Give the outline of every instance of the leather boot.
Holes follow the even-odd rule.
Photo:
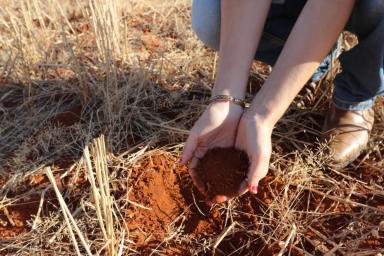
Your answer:
[[[326,116],[323,128],[323,135],[327,142],[330,150],[330,154],[331,162],[328,164],[335,169],[340,169],[346,166],[357,158],[365,148],[368,143],[370,134],[374,121],[374,112],[372,108],[366,110],[356,111],[337,109],[333,103]]]

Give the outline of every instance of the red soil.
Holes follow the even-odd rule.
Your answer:
[[[28,200],[24,200],[10,206],[0,209],[0,238],[3,239],[12,238],[30,230],[30,226],[28,225],[28,221],[32,221],[34,220],[33,216],[37,214],[39,203],[39,197],[34,197]]]
[[[142,207],[132,204],[127,208],[126,215],[130,237],[136,244],[143,256],[151,253],[150,248],[153,248],[162,241],[165,241],[169,237],[176,234],[176,229],[182,227],[181,232],[188,235],[192,238],[210,238],[218,236],[229,224],[225,224],[225,215],[216,208],[210,209],[192,184],[186,167],[178,165],[176,159],[169,155],[154,155],[136,164],[139,167],[131,172],[137,177],[130,177],[133,182],[131,193],[129,193],[129,201],[140,204]],[[237,248],[244,247],[243,249],[232,255],[241,255],[245,248],[247,251],[254,249],[261,253],[258,255],[271,255],[271,252],[260,239],[254,242],[251,246],[246,248],[247,238],[246,234],[242,233],[234,233],[233,235],[229,235],[224,239],[215,252],[202,252],[198,255],[226,255],[233,252],[233,245]],[[164,255],[190,255],[189,250],[189,245],[183,243],[175,244],[173,238],[167,243],[172,243],[163,250]],[[244,202],[244,208],[251,214],[255,213],[249,202]],[[237,221],[251,221],[256,222],[256,218],[245,216]]]
[[[155,247],[161,255],[190,255],[194,240],[204,241],[217,238],[232,222],[226,222],[226,212],[221,210],[220,206],[216,206],[210,209],[204,202],[200,194],[192,183],[186,167],[178,165],[176,159],[170,155],[169,154],[153,155],[140,161],[132,171],[129,199],[149,209],[145,209],[131,204],[126,211],[126,215],[130,238],[137,246],[136,250],[142,255],[150,255]],[[270,174],[260,182],[259,193],[255,196],[248,194],[241,197],[237,209],[243,213],[232,216],[232,221],[246,224],[250,230],[257,230],[261,220],[259,216],[264,216],[265,212],[274,199],[273,193],[284,193],[285,184],[279,178]],[[277,255],[281,248],[275,243],[266,244],[259,236],[242,231],[236,231],[227,235],[214,251],[211,246],[207,251],[198,253],[197,255]],[[310,199],[305,193],[297,208],[312,210],[319,206],[324,211],[332,209],[336,211],[340,209],[340,215],[338,219],[332,218],[321,222],[323,226],[318,228],[313,222],[313,227],[319,230],[326,228],[323,232],[331,234],[345,229],[351,220],[342,215],[343,208],[340,204],[337,209],[334,202],[312,195]],[[383,240],[370,237],[360,244],[359,248],[365,247],[378,248],[383,244]],[[308,252],[314,252],[315,248],[304,240],[302,245]],[[189,242],[177,241],[177,233],[190,237]],[[316,235],[308,231],[305,235],[311,239],[317,239]],[[290,248],[292,255],[303,255],[298,251]],[[225,154],[221,154],[223,162],[230,158]],[[308,199],[311,203],[308,206]],[[176,236],[168,240],[172,236]]]
[[[131,220],[130,226],[131,232],[131,236],[136,236],[137,243],[141,244],[152,235],[156,239],[161,239],[167,228],[167,224],[171,223],[181,212],[183,208],[188,207],[185,202],[180,193],[180,188],[177,182],[177,173],[169,171],[173,169],[166,160],[164,156],[156,156],[148,158],[150,159],[139,173],[140,176],[133,188],[133,192],[129,194],[129,200],[138,203],[144,207],[137,207],[132,204],[127,213],[127,217]]]
[[[127,211],[127,217],[130,221],[129,225],[130,233],[138,245],[143,245],[150,240],[162,241],[166,237],[172,222],[180,216],[192,214],[189,207],[193,200],[191,196],[185,196],[193,192],[191,186],[188,182],[188,172],[186,168],[177,166],[176,161],[170,159],[170,156],[160,155],[154,155],[144,162],[140,163],[140,168],[134,172],[139,176],[131,180],[136,182],[133,186],[132,193],[129,194],[129,200],[138,203],[145,207],[139,207],[132,204]],[[187,223],[186,228],[190,233],[198,229],[199,221],[198,214]],[[204,210],[207,210],[207,206],[201,205]],[[209,229],[208,225],[204,225]]]
[[[203,158],[199,162],[195,170],[198,176],[204,185],[209,198],[212,198],[217,195],[223,195],[231,197],[239,191],[240,186],[247,174],[249,166],[248,158],[245,152],[232,148],[216,148],[207,152]]]
[[[34,220],[35,220],[40,205],[41,195],[37,194],[22,199],[8,206],[0,208],[0,239],[13,239],[30,231]],[[45,174],[36,174],[26,177],[24,186],[26,190],[39,190],[41,191],[51,184]],[[50,191],[45,194],[45,199],[43,202],[41,211],[39,217],[42,218],[48,216],[51,212],[56,210],[58,206],[58,203],[54,194],[53,191]],[[66,188],[70,187],[74,182],[72,181],[64,184],[60,178],[60,174],[55,174],[54,176],[58,187],[61,192]],[[0,186],[4,185],[7,180],[0,175]],[[77,180],[76,184],[82,184]]]
[[[59,113],[56,114],[50,121],[56,125],[64,127],[70,126],[80,121],[81,114],[82,110],[82,106],[78,105],[77,105],[63,112]]]
[[[0,207],[0,240],[3,239],[12,238],[30,230],[30,227],[27,222],[32,221],[33,217],[37,212],[39,204],[39,198],[36,196],[29,198],[14,203],[10,206]],[[0,186],[2,186],[6,183],[6,179],[0,175]]]
[[[147,157],[136,163],[132,170],[129,180],[128,198],[131,202],[127,208],[125,214],[129,239],[135,243],[132,248],[136,250],[139,255],[150,255],[155,247],[161,255],[192,255],[192,249],[197,247],[195,241],[201,242],[210,240],[214,242],[223,232],[234,221],[245,227],[252,232],[247,232],[242,228],[237,227],[224,238],[216,249],[212,250],[212,244],[204,251],[200,251],[196,255],[277,255],[280,249],[276,242],[265,243],[253,230],[257,231],[268,206],[274,201],[274,194],[279,194],[284,192],[285,185],[281,179],[270,174],[260,182],[259,192],[256,196],[247,194],[239,198],[235,213],[228,219],[228,212],[220,205],[210,208],[203,202],[202,198],[193,185],[186,167],[177,165],[177,159],[169,154],[160,154]],[[14,239],[28,232],[37,212],[40,197],[36,196],[7,207],[7,214],[0,208],[0,239]],[[322,211],[333,211],[339,213],[311,224],[313,228],[329,235],[344,232],[351,223],[351,216],[343,213],[352,211],[320,196],[304,193],[297,205],[297,209],[304,209],[312,211],[318,207]],[[378,237],[370,236],[360,242],[357,248],[374,248],[379,250],[384,243],[382,238],[383,234],[381,230]],[[46,179],[40,175],[30,176],[27,182],[29,188],[41,188],[48,184]],[[315,247],[304,240],[300,246],[310,252],[315,252]],[[371,196],[372,205],[379,207],[383,202],[382,198]],[[317,240],[317,235],[310,230],[305,230],[305,235],[308,239]],[[290,255],[302,255],[292,247]],[[379,227],[382,220],[378,217],[376,223]],[[69,187],[68,183],[64,182],[61,187]],[[183,235],[183,239],[177,240],[179,234]],[[262,232],[273,232],[273,230],[266,230]]]

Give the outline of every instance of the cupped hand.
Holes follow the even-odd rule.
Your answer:
[[[207,202],[215,202],[217,203],[222,202],[228,199],[225,195],[219,195],[214,198],[208,198],[206,187],[196,173],[194,169],[199,161],[205,154],[208,150],[217,147],[233,147],[235,143],[237,128],[243,112],[243,108],[230,102],[216,102],[210,104],[194,125],[189,134],[189,136],[185,144],[181,160],[181,164],[185,164],[189,162],[189,171],[192,179],[195,185],[198,189],[206,198]]]
[[[236,140],[235,147],[246,152],[248,156],[250,163],[247,179],[243,182],[243,186],[247,187],[251,193],[257,193],[259,181],[266,176],[268,171],[272,148],[271,141],[271,137],[273,126],[261,118],[255,117],[245,111],[239,123]]]

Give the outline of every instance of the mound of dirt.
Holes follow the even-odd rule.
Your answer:
[[[142,244],[147,240],[162,240],[170,227],[169,226],[183,211],[184,209],[188,209],[188,204],[185,200],[180,192],[181,188],[177,177],[183,173],[187,173],[187,169],[178,169],[174,167],[175,163],[170,162],[165,155],[154,155],[149,158],[141,168],[136,172],[139,174],[138,181],[133,187],[133,192],[128,196],[133,205],[129,208],[130,218],[130,227],[131,233],[138,244]],[[139,203],[141,205],[135,205],[135,202]]]
[[[196,172],[203,183],[209,197],[212,198],[217,195],[223,195],[230,196],[236,193],[239,189],[242,182],[246,176],[249,167],[249,163],[247,155],[244,151],[241,151],[234,148],[215,148],[208,151],[202,159],[201,159],[196,167]]]
[[[217,209],[212,209],[204,203],[204,200],[193,186],[186,166],[180,166],[175,158],[166,154],[160,154],[158,155],[153,155],[138,162],[132,173],[133,175],[130,180],[134,181],[129,197],[131,203],[126,212],[130,236],[140,251],[146,255],[146,250],[150,249],[153,244],[159,243],[168,237],[174,235],[182,227],[182,233],[191,235],[193,237],[211,236],[221,232],[224,227],[224,221],[220,213]],[[183,245],[175,245],[171,248],[178,248],[184,252],[189,251]],[[169,253],[165,255],[184,255],[186,254]]]

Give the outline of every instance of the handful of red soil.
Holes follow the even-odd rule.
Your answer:
[[[249,162],[247,154],[243,151],[238,150],[234,148],[215,148],[208,151],[198,163],[195,170],[197,176],[204,185],[204,189],[210,199],[218,195],[222,195],[231,197],[239,191],[240,186],[247,174],[249,166]]]

